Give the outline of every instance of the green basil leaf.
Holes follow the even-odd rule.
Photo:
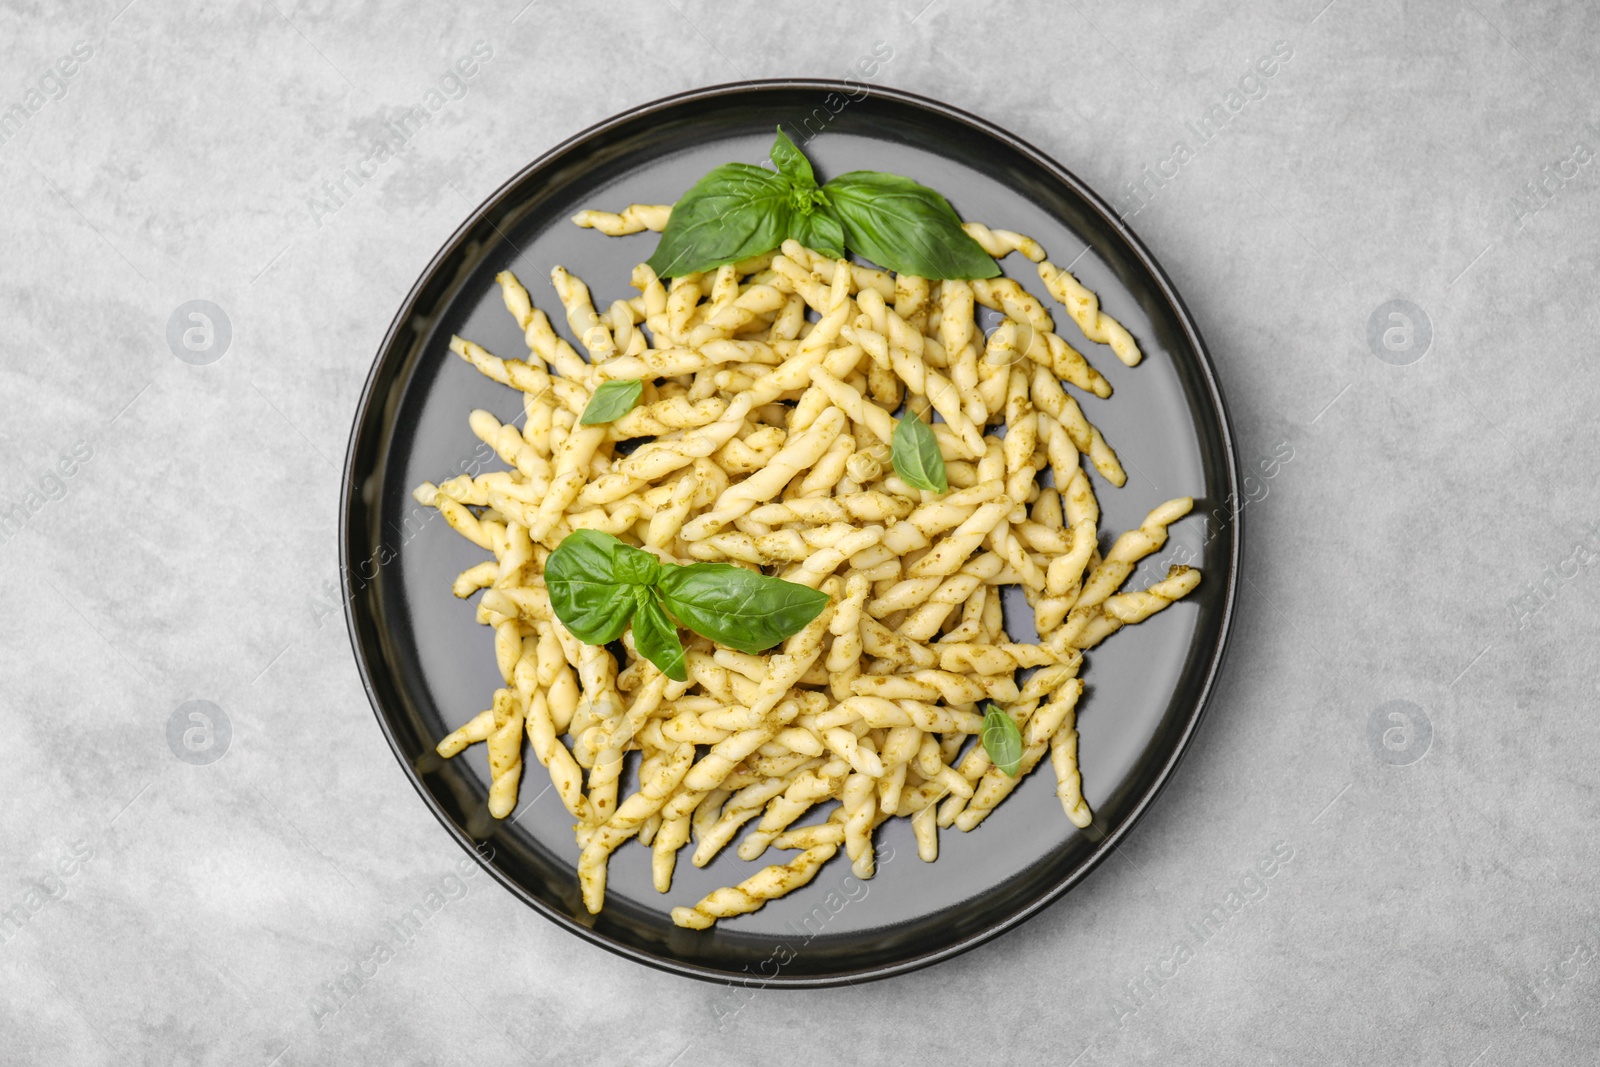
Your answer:
[[[894,470],[906,483],[920,489],[941,493],[949,491],[945,466],[934,432],[930,426],[909,412],[898,420],[892,435],[891,459]]]
[[[1000,274],[999,266],[960,226],[960,220],[945,198],[935,191],[902,176],[872,171],[853,171],[827,182],[822,188],[842,224],[845,242],[850,249],[886,269],[933,279],[989,278]]]
[[[633,408],[642,396],[643,384],[640,380],[623,379],[603,382],[596,390],[579,419],[581,425],[593,425],[609,423],[619,418]]]
[[[1011,716],[993,703],[987,703],[981,730],[981,741],[993,764],[1013,779],[1018,776],[1023,753],[1023,738],[1019,727]]]
[[[715,168],[686,193],[675,205],[657,248],[647,263],[660,277],[674,277],[704,271],[777,248],[789,232],[794,184],[786,177],[749,164],[731,163]]]
[[[613,549],[623,543],[611,535],[594,530],[577,530],[565,538],[551,554],[545,567],[545,579],[555,614],[574,636],[588,644],[605,644],[617,639],[626,628],[636,606],[631,587],[616,580],[613,567]]]
[[[650,553],[633,547],[619,541],[612,549],[612,571],[615,582],[648,587],[656,583],[663,568],[658,559]]]
[[[798,632],[821,613],[829,599],[826,593],[729,564],[701,563],[664,568],[659,584],[668,611],[687,628],[722,645],[748,653],[760,653]]]
[[[812,166],[808,159],[787,135],[780,124],[777,128],[777,135],[771,151],[771,159],[778,171],[802,187],[816,187],[816,182]]]
[[[655,588],[635,587],[637,608],[633,620],[634,646],[638,653],[651,662],[670,678],[681,682],[687,680],[684,650],[675,625],[663,607],[661,595]]]
[[[843,229],[838,219],[826,205],[820,205],[809,214],[796,213],[791,222],[789,236],[808,248],[834,259],[845,258]]]

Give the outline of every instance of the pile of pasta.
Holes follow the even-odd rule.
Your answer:
[[[1099,508],[1083,460],[1114,487],[1126,482],[1116,454],[1062,384],[1104,400],[1111,386],[1057,330],[1045,306],[1014,279],[933,282],[829,259],[789,240],[779,251],[665,284],[643,263],[631,275],[637,295],[597,310],[587,285],[557,265],[550,276],[582,353],[560,336],[510,271],[498,275],[505,305],[526,335],[527,355],[508,359],[456,337],[451,350],[524,398],[521,428],[477,409],[469,425],[509,469],[419,486],[414,495],[492,557],[460,574],[453,592],[464,599],[482,590],[476,618],[491,628],[502,683],[491,706],[438,744],[444,757],[486,741],[491,773],[488,808],[499,819],[515,810],[525,738],[575,822],[582,894],[591,913],[603,904],[608,856],[631,837],[652,849],[654,888],[669,891],[678,852],[693,840],[692,863],[703,867],[744,830],[736,854],[751,861],[776,848],[798,854],[671,913],[678,926],[703,929],[805,885],[842,848],[859,878],[874,874],[874,829],[890,817],[909,817],[921,859],[935,860],[940,828],[975,829],[1048,754],[1065,814],[1079,828],[1091,823],[1077,764],[1076,712],[1083,652],[1194,590],[1200,573],[1180,566],[1144,590],[1119,591],[1142,558],[1159,549],[1192,500],[1168,500],[1100,553]],[[604,530],[669,562],[727,561],[827,592],[829,605],[805,628],[764,656],[737,652],[685,631],[687,682],[672,681],[622,638],[623,655],[576,640],[555,616],[542,574],[549,553],[576,529]],[[1078,329],[1132,367],[1141,357],[1134,338],[1028,236],[968,223],[966,229],[992,256],[1023,255]],[[930,422],[946,464],[948,493],[917,490],[898,478],[890,461],[895,412]],[[977,736],[990,700],[1015,719],[1025,744],[1016,777],[995,766]],[[583,426],[578,419],[601,382],[642,379],[639,404],[610,424]],[[618,214],[585,210],[574,221],[612,235],[664,229],[671,208],[637,204]],[[1037,642],[1011,641],[1002,620],[1002,588],[1019,585],[1034,613]],[[638,750],[637,790],[618,800],[625,758]],[[979,306],[1000,312],[1001,323],[986,338],[975,314]]]

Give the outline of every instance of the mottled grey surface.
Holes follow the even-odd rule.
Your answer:
[[[0,1060],[38,1064],[590,1063],[647,1065],[823,1062],[1349,1062],[1475,1066],[1587,1061],[1600,1045],[1594,695],[1596,477],[1594,356],[1600,15],[1583,3],[1309,1],[1272,5],[1043,2],[1021,7],[807,5],[805,13],[669,0],[585,12],[548,1],[199,3],[109,0],[66,7],[12,0],[0,12],[2,135],[0,461],[0,710],[10,753],[0,784]],[[654,972],[580,942],[478,875],[451,881],[461,855],[416,797],[374,725],[335,605],[337,468],[368,363],[398,302],[436,248],[483,197],[553,143],[610,114],[668,93],[747,76],[848,76],[879,41],[894,52],[873,80],[935,96],[999,122],[1053,154],[1125,210],[1186,297],[1215,354],[1247,466],[1290,452],[1252,492],[1239,623],[1212,713],[1168,790],[1123,851],[1024,930],[935,969],[851,990],[741,993]],[[325,190],[480,41],[492,54],[398,156],[336,201]],[[319,1010],[329,984],[362,964],[394,915],[438,891],[454,896],[335,1013]],[[191,300],[220,306],[232,336],[184,335]],[[1252,898],[1208,941],[1189,929],[1236,890]],[[1263,880],[1251,870],[1274,847],[1291,858]],[[1202,145],[1193,129],[1216,104],[1221,131]],[[1276,46],[1290,57],[1240,83]]]

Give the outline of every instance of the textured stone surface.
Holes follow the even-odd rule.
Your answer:
[[[0,148],[0,310],[0,501],[30,509],[0,545],[0,717],[10,750],[0,789],[0,911],[0,1021],[8,1061],[46,1064],[679,1063],[959,1062],[1346,1062],[1472,1065],[1586,1061],[1600,1042],[1594,705],[1597,572],[1573,552],[1600,518],[1592,413],[1599,167],[1593,159],[1598,16],[1584,5],[1309,0],[1278,6],[1105,4],[806,6],[805,13],[676,0],[582,10],[546,1],[220,4],[109,0],[67,8],[15,0],[0,9],[0,108],[24,107]],[[446,882],[461,856],[416,798],[373,724],[338,615],[320,617],[336,572],[337,467],[370,358],[399,300],[438,245],[480,200],[538,153],[608,114],[686,88],[745,77],[849,74],[879,40],[894,50],[877,80],[968,107],[1041,146],[1118,204],[1172,275],[1213,347],[1247,464],[1293,449],[1247,509],[1247,585],[1215,708],[1166,794],[1124,850],[1022,932],[934,969],[857,989],[739,994],[635,966],[563,933],[480,876]],[[493,53],[432,121],[341,206],[322,189],[479,42]],[[455,897],[335,1015],[314,1014],[320,989],[363,959],[386,921],[441,887]],[[167,336],[176,308],[198,298],[220,306],[232,331],[226,352],[207,366],[176,358]],[[1187,931],[1236,888],[1254,898],[1208,941]],[[1275,46],[1290,54],[1233,114],[1226,97]],[[183,741],[192,699],[214,703],[232,732]],[[1218,103],[1228,121],[1191,159],[1173,148]],[[1409,350],[1401,320],[1368,321],[1395,298],[1413,304]],[[1246,881],[1274,845],[1291,860]],[[1146,165],[1170,176],[1132,199]]]

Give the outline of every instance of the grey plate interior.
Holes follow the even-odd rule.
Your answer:
[[[1176,525],[1168,548],[1145,562],[1130,587],[1158,578],[1183,545],[1206,575],[1196,594],[1146,624],[1126,629],[1088,655],[1079,722],[1084,791],[1097,819],[1086,833],[1064,819],[1048,766],[1042,766],[975,832],[941,831],[938,863],[921,863],[905,819],[879,830],[879,874],[868,883],[855,882],[841,853],[805,889],[704,933],[678,930],[667,913],[774,861],[743,862],[729,849],[701,870],[682,851],[670,894],[651,888],[648,850],[630,842],[612,858],[605,911],[591,918],[578,899],[572,822],[530,754],[516,819],[497,824],[485,811],[488,777],[482,745],[449,762],[431,753],[437,740],[487,706],[498,683],[490,631],[474,623],[474,603],[451,596],[451,579],[485,555],[410,500],[411,487],[459,473],[481,453],[466,416],[476,406],[519,420],[521,399],[447,352],[455,332],[506,356],[522,355],[521,334],[501,303],[494,274],[511,268],[560,329],[566,326],[548,274],[559,263],[587,281],[599,306],[630,295],[629,272],[654,249],[655,234],[609,239],[567,221],[580,208],[673,201],[709,168],[727,161],[762,162],[780,121],[800,140],[803,119],[845,86],[788,80],[719,87],[661,101],[589,130],[523,171],[476,211],[420,278],[379,352],[352,432],[344,490],[341,552],[352,641],[380,724],[424,799],[464,847],[488,844],[477,853],[492,873],[533,907],[592,941],[646,963],[705,978],[760,976],[766,984],[821,985],[886,976],[962,952],[1027,918],[1080,879],[1115,845],[1164,783],[1198,720],[1226,643],[1240,546],[1231,437],[1210,364],[1189,316],[1147,252],[1074,177],[1020,141],[959,111],[885,89],[845,106],[804,148],[823,179],[857,168],[906,174],[943,192],[964,217],[1031,234],[1084,282],[1139,340],[1147,358],[1128,370],[1104,347],[1082,339],[1022,256],[1002,264],[1050,307],[1060,329],[1114,385],[1112,399],[1079,398],[1130,472],[1122,490],[1094,478],[1107,537],[1138,524],[1150,506],[1176,495],[1196,497],[1195,514]],[[1006,614],[1018,639],[1033,635],[1026,604]]]

